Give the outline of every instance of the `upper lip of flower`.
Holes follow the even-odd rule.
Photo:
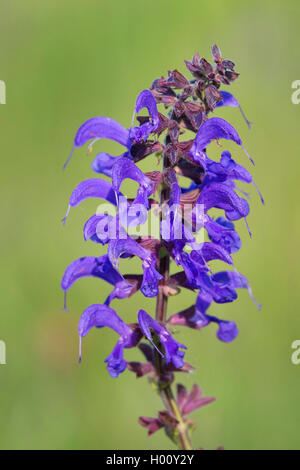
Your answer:
[[[89,151],[93,143],[98,140],[104,138],[113,140],[126,147],[129,152],[133,142],[137,142],[146,141],[151,133],[156,131],[158,128],[160,123],[155,100],[152,94],[149,90],[143,90],[139,95],[136,102],[135,112],[139,112],[142,108],[147,107],[149,114],[149,121],[142,125],[137,127],[132,127],[128,130],[116,121],[107,117],[95,117],[88,120],[82,124],[75,135],[73,148],[63,168],[65,169],[73,154],[75,148],[80,147],[92,139],[92,143],[89,144]]]
[[[114,377],[116,377],[125,370],[127,364],[123,357],[123,352],[124,348],[130,348],[136,346],[141,337],[141,335],[138,330],[133,330],[122,320],[112,308],[102,304],[95,304],[88,307],[83,313],[79,321],[78,330],[81,345],[81,338],[87,335],[90,329],[94,327],[100,328],[104,327],[108,327],[114,330],[119,335],[119,339],[111,354],[106,359],[108,371]],[[81,361],[81,346],[80,347],[80,354],[79,361]]]

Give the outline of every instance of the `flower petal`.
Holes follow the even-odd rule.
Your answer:
[[[63,219],[63,224],[65,224],[67,218],[71,207],[75,207],[88,198],[100,198],[105,200],[110,203],[114,204],[116,207],[117,203],[116,195],[110,182],[98,179],[93,178],[93,179],[84,180],[74,189],[71,195],[67,212]]]
[[[242,181],[246,183],[252,183],[252,175],[242,166],[238,164],[232,159],[229,151],[222,152],[220,162],[216,162],[211,159],[207,164],[207,173],[205,179],[204,177],[203,186],[214,180],[217,181],[225,181],[226,179]]]
[[[223,286],[227,286],[234,289],[243,288],[247,289],[252,300],[260,311],[261,305],[257,302],[253,295],[252,290],[246,277],[239,273],[235,271],[222,271],[217,273],[212,276],[213,281]]]
[[[218,259],[225,262],[229,264],[233,264],[232,258],[228,252],[223,248],[217,244],[210,242],[204,242],[199,245],[201,249],[197,250],[192,250],[190,255],[192,260],[201,264],[204,264],[209,261]]]
[[[63,168],[65,168],[70,160],[74,151],[75,147],[79,147],[83,146],[86,142],[92,139],[95,141],[102,138],[113,140],[117,142],[126,147],[130,146],[129,145],[129,131],[116,121],[110,118],[106,117],[95,117],[88,120],[82,124],[75,135],[74,144],[73,148]]]
[[[222,341],[227,343],[233,341],[238,335],[239,331],[237,326],[235,322],[229,321],[220,321],[219,323],[219,327],[217,333],[217,337]]]
[[[197,157],[203,158],[203,151],[212,140],[217,139],[225,139],[234,141],[237,144],[243,147],[242,142],[237,132],[234,127],[222,118],[213,117],[204,122],[200,127],[194,141],[192,152]],[[250,156],[246,153],[251,162],[254,163]]]
[[[237,252],[241,247],[241,240],[238,234],[234,229],[234,224],[223,217],[219,217],[215,221],[209,218],[208,219],[205,224],[206,229],[209,237],[213,242],[218,244],[221,246],[231,254]]]
[[[111,177],[112,171],[112,167],[113,165],[120,156],[113,156],[105,152],[102,152],[97,154],[97,155],[93,161],[91,166],[93,171],[97,173],[103,174],[107,176]],[[124,154],[120,155],[123,156]]]
[[[106,117],[95,117],[88,120],[81,125],[76,134],[74,141],[75,146],[79,147],[83,145],[88,141],[92,139],[99,139],[103,138],[113,140],[117,142],[126,147],[128,143],[129,135],[129,131],[116,121],[110,118]]]
[[[138,421],[140,425],[148,429],[148,436],[150,436],[164,426],[162,422],[159,419],[155,418],[141,416]]]
[[[155,98],[149,90],[143,90],[139,95],[136,102],[135,111],[137,114],[142,108],[147,108],[149,115],[149,121],[145,123],[138,127],[134,127],[130,129],[130,137],[133,141],[137,142],[146,141],[151,133],[156,131],[160,125],[159,116],[156,104]]]
[[[61,286],[63,290],[67,290],[73,285],[75,281],[82,277],[91,276],[98,277],[105,280],[111,284],[116,284],[117,281],[123,280],[122,276],[115,270],[111,264],[107,255],[104,255],[100,257],[83,257],[76,260],[71,263],[67,268],[64,274],[62,281]]]
[[[142,187],[147,191],[148,196],[152,193],[154,185],[152,181],[128,158],[124,157],[120,157],[113,166],[112,171],[112,186],[115,191],[119,192],[122,183],[124,179],[129,178],[135,181]]]
[[[203,204],[206,213],[212,207],[220,208],[224,210],[227,218],[230,220],[236,220],[243,217],[247,216],[249,212],[249,206],[246,200],[239,197],[228,185],[220,183],[213,183],[208,186],[204,187],[200,194],[196,204]]]
[[[118,261],[119,257],[123,254],[135,255],[139,257],[143,261],[147,260],[151,260],[151,252],[143,247],[138,243],[134,240],[129,237],[126,239],[122,239],[110,240],[108,247],[108,255],[111,262],[113,266],[118,266]]]
[[[131,338],[133,331],[117,314],[112,308],[106,305],[102,304],[93,304],[86,309],[83,313],[80,319],[78,327],[79,336],[84,337],[87,335],[91,328],[95,327],[100,328],[104,327],[108,327],[114,330],[117,334],[123,338]]]
[[[70,198],[69,202],[70,206],[74,207],[81,203],[85,199],[93,197],[103,199],[115,205],[117,204],[116,197],[113,189],[111,184],[107,181],[102,180],[94,178],[96,179],[91,179],[85,180],[78,185],[73,191]]]
[[[130,348],[136,346],[140,338],[140,333],[131,329],[117,314],[114,310],[106,305],[100,304],[95,304],[88,307],[83,313],[80,319],[78,327],[78,331],[80,339],[80,358],[79,363],[81,360],[81,338],[87,335],[91,328],[95,327],[99,328],[108,327],[114,330],[120,337],[115,347],[110,355],[106,358],[107,368],[112,377],[118,377],[119,374],[125,370],[127,363],[123,357],[124,348]]]
[[[187,349],[186,346],[174,340],[171,334],[161,325],[157,322],[142,309],[138,311],[138,320],[141,330],[145,336],[151,343],[159,353],[163,357],[165,358],[167,364],[171,362],[173,363],[175,367],[181,368],[184,364],[183,359],[185,353],[179,349]],[[158,336],[161,344],[164,348],[165,353],[163,355],[154,342],[151,335],[150,328],[152,328]]]
[[[212,322],[216,322],[219,326],[217,332],[217,336],[221,341],[226,342],[230,342],[235,339],[238,334],[238,329],[235,323],[230,321],[221,320],[214,316],[208,315],[206,311],[210,304],[211,299],[210,295],[202,292],[200,292],[197,297],[196,304],[196,312],[195,319],[197,319],[197,324],[202,327],[206,326]]]
[[[185,401],[182,405],[182,406],[181,410],[183,415],[189,414],[195,410],[208,404],[215,400],[215,398],[213,397],[203,397],[202,395],[203,393],[200,387],[196,384],[194,384],[191,391],[190,392],[187,396]]]
[[[223,139],[232,140],[240,146],[242,142],[237,132],[231,124],[221,118],[214,117],[207,120],[201,125],[197,134],[195,138],[194,143],[196,145],[196,149],[201,151],[205,149],[210,142],[215,139]]]
[[[110,240],[109,233],[109,224],[112,218],[113,217],[106,214],[100,214],[98,215],[94,215],[88,219],[84,226],[84,239],[86,240],[90,239],[95,242],[104,245]],[[101,228],[105,225],[106,230],[99,231],[99,224],[101,224]]]
[[[107,369],[112,378],[116,378],[126,369],[127,365],[127,363],[123,356],[124,352],[124,345],[122,342],[118,341],[116,345],[104,362],[108,363],[107,364]]]
[[[148,90],[143,90],[139,95],[136,101],[135,111],[138,113],[144,108],[148,108],[147,109],[154,125],[159,123],[159,117],[156,102],[154,97],[152,93]]]

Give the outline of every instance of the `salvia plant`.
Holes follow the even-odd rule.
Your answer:
[[[223,119],[211,116],[215,108],[225,106],[239,107],[246,123],[250,126],[236,98],[221,88],[237,79],[238,75],[231,60],[223,59],[216,44],[212,49],[213,65],[197,54],[184,63],[192,76],[190,80],[177,70],[169,71],[167,78],[162,77],[154,80],[150,88],[141,92],[137,98],[131,126],[128,130],[110,117],[97,117],[87,120],[77,131],[71,156],[75,148],[89,143],[89,152],[97,139],[112,139],[124,147],[121,156],[112,156],[103,152],[98,154],[92,164],[92,170],[110,179],[96,178],[84,180],[72,192],[67,213],[88,198],[99,198],[115,206],[115,214],[97,211],[84,225],[84,239],[107,246],[107,255],[92,257],[83,257],[71,263],[64,273],[61,286],[65,293],[65,310],[67,290],[81,277],[94,276],[112,285],[112,291],[104,303],[90,305],[83,313],[79,321],[80,355],[81,361],[81,340],[93,328],[110,327],[119,336],[116,345],[105,360],[108,373],[116,378],[127,368],[138,377],[147,376],[161,397],[165,408],[155,417],[140,417],[139,422],[151,434],[162,428],[180,449],[192,449],[190,432],[196,424],[189,416],[191,412],[213,401],[213,397],[204,397],[198,385],[194,385],[189,393],[181,383],[173,392],[175,373],[190,373],[194,368],[183,359],[188,346],[174,339],[174,327],[178,325],[199,330],[212,324],[217,325],[216,335],[219,340],[226,343],[233,341],[239,333],[235,322],[222,319],[208,313],[212,303],[225,303],[235,301],[239,287],[247,290],[258,308],[247,279],[237,271],[231,256],[241,248],[241,241],[233,222],[239,219],[246,219],[249,212],[248,195],[236,186],[236,181],[254,184],[251,174],[233,159],[229,151],[221,151],[221,140],[232,141],[243,150],[253,164],[235,128]],[[137,322],[128,324],[121,305],[121,317],[111,306],[112,300],[128,298],[140,290],[145,297],[156,297],[156,306],[150,313],[141,308],[137,314]],[[168,317],[167,306],[169,296],[180,294],[181,287],[196,293],[195,304]],[[158,236],[133,234],[132,230],[143,225],[153,210],[159,222]],[[143,274],[122,274],[119,269],[119,259],[136,257],[140,260]],[[135,198],[127,199],[120,191],[122,183],[127,177],[139,184]],[[153,171],[144,173],[136,164],[151,154],[157,157]],[[127,362],[125,349],[138,347],[144,357],[143,361]],[[208,263],[213,260],[219,260],[229,265],[230,269],[214,273]],[[216,161],[208,157],[210,148],[222,154]],[[174,274],[169,273],[172,260],[180,269]],[[223,211],[219,217],[210,216],[210,209]],[[183,177],[190,179],[190,187],[183,187]],[[139,115],[144,108],[147,112]]]

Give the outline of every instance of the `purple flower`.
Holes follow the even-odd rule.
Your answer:
[[[192,250],[190,254],[190,258],[196,262],[204,265],[212,260],[219,260],[224,262],[228,264],[234,264],[231,257],[227,250],[215,243],[211,242],[204,242],[199,245],[199,250]]]
[[[94,172],[106,175],[106,176],[111,177],[112,173],[112,168],[115,162],[120,158],[124,156],[130,156],[128,152],[121,154],[123,155],[117,156],[113,156],[105,152],[99,152],[93,161],[91,167]]]
[[[107,214],[100,214],[98,215],[94,215],[90,217],[87,221],[84,226],[84,237],[85,241],[90,239],[96,243],[100,243],[104,245],[107,244],[110,238],[110,224],[116,223],[115,218]]]
[[[235,323],[231,321],[222,320],[214,316],[209,315],[205,312],[211,304],[212,298],[209,293],[202,292],[198,294],[195,306],[195,315],[192,321],[196,323],[198,327],[204,327],[208,325],[213,322],[218,324],[217,336],[221,341],[226,342],[230,342],[237,337],[238,333],[238,329]]]
[[[215,323],[218,325],[217,338],[223,342],[232,342],[238,335],[238,330],[237,326],[234,322],[220,319],[214,316],[208,315],[206,312],[213,300],[212,296],[204,291],[198,294],[195,306],[173,315],[168,320],[169,323],[175,325],[187,326],[191,328],[200,329],[207,326],[211,323]]]
[[[114,310],[106,305],[99,304],[95,304],[88,307],[83,313],[79,322],[78,329],[80,340],[80,348],[79,363],[81,360],[81,339],[87,335],[91,328],[95,327],[97,328],[108,327],[114,330],[119,335],[119,339],[111,354],[104,360],[107,364],[107,369],[112,377],[117,377],[127,368],[127,363],[123,356],[124,352],[124,348],[131,348],[136,346],[141,337],[138,331],[135,331],[128,326],[117,314]]]
[[[237,144],[241,146],[252,163],[255,164],[244,148],[241,140],[237,132],[232,125],[223,119],[214,117],[207,120],[201,125],[197,134],[194,141],[193,147],[190,154],[194,157],[195,161],[200,163],[206,167],[206,163],[207,157],[205,151],[206,147],[212,140],[219,139],[225,139],[234,141]]]
[[[135,109],[136,113],[140,112],[142,108],[147,108],[149,115],[149,121],[146,122],[139,127],[135,127],[131,128],[130,133],[130,137],[133,141],[137,142],[146,141],[151,133],[156,131],[159,126],[159,120],[157,108],[155,99],[152,94],[149,90],[145,90],[140,93],[137,99]]]
[[[223,287],[229,287],[234,289],[243,288],[248,290],[250,297],[259,310],[261,309],[261,305],[257,302],[253,295],[252,290],[246,277],[239,273],[234,271],[220,271],[222,272],[215,273],[212,277],[213,281],[217,283]]]
[[[261,194],[253,180],[251,174],[242,166],[238,164],[232,159],[229,151],[225,151],[221,154],[221,158],[219,163],[208,159],[207,165],[207,169],[205,177],[202,186],[202,188],[214,182],[229,182],[232,180],[236,180],[241,181],[245,183],[250,183],[252,182],[261,199],[262,203],[264,204],[263,198]]]
[[[176,372],[190,372],[194,367],[184,362],[186,346],[176,341],[168,329],[168,325],[180,325],[199,330],[215,323],[217,338],[226,343],[232,342],[239,334],[235,321],[222,319],[208,313],[213,304],[231,303],[238,298],[237,289],[247,289],[251,298],[259,308],[247,279],[236,270],[232,255],[241,248],[241,240],[232,221],[246,219],[249,213],[248,194],[238,187],[239,182],[253,184],[263,200],[249,171],[233,159],[229,151],[224,150],[217,162],[211,159],[208,152],[211,141],[230,141],[243,148],[252,163],[235,128],[222,118],[210,117],[216,107],[232,106],[239,108],[248,125],[250,125],[235,97],[221,88],[238,78],[233,62],[222,57],[219,49],[216,45],[212,47],[213,64],[196,54],[185,64],[194,77],[190,80],[176,70],[168,71],[168,77],[154,80],[150,90],[143,90],[137,97],[131,127],[127,129],[111,118],[95,117],[85,122],[77,131],[69,160],[75,148],[90,143],[87,150],[91,151],[93,143],[100,139],[112,139],[124,148],[119,157],[100,151],[92,163],[92,170],[112,178],[110,182],[94,178],[83,181],[72,192],[65,221],[71,208],[80,204],[88,198],[99,198],[115,206],[115,213],[96,213],[86,221],[83,231],[84,239],[107,245],[107,255],[77,259],[66,268],[61,285],[65,293],[65,309],[67,292],[78,279],[88,276],[96,277],[110,284],[113,288],[107,298],[87,308],[79,320],[80,354],[81,361],[81,341],[92,328],[110,327],[118,334],[118,341],[105,361],[110,375],[117,378],[126,368],[125,349],[135,347],[143,336],[149,341],[138,345],[145,357],[144,362],[130,361],[128,367],[137,377],[148,376],[168,405],[167,410],[159,412],[157,418],[140,417],[140,423],[152,433],[163,427],[167,435],[180,443],[183,449],[189,448],[188,428],[192,422],[186,415],[212,401],[210,397],[204,399],[200,387],[194,386],[189,394],[180,383],[177,388],[177,407],[170,388]],[[157,297],[155,319],[141,308],[138,313],[138,323],[126,324],[110,306],[113,299],[126,299],[139,290],[147,298]],[[181,287],[195,292],[195,304],[167,318],[167,297],[179,294]],[[154,214],[159,216],[160,233],[134,236],[132,228],[147,222],[151,203]],[[142,274],[120,274],[119,259],[136,257],[141,261]],[[154,152],[161,167],[145,173],[137,166],[138,162]],[[120,192],[125,179],[130,179],[139,185],[137,190],[129,200]],[[217,272],[214,268],[215,260],[233,267]],[[171,260],[181,267],[181,271],[171,274]],[[212,218],[211,209],[219,209],[224,212],[216,219]],[[189,188],[181,188],[181,177],[190,179]],[[205,230],[210,241],[198,241]],[[157,104],[163,104],[167,112],[158,112]],[[133,125],[137,113],[138,126]]]
[[[148,198],[153,192],[154,187],[154,183],[129,159],[125,157],[118,159],[113,166],[112,171],[112,186],[116,193],[119,193],[120,188],[123,181],[127,178],[131,179],[135,181],[139,184],[139,188],[135,199],[133,202],[133,206],[139,204],[143,205],[147,210],[149,207]]]
[[[184,363],[183,361],[184,353],[181,349],[187,349],[186,346],[174,340],[170,333],[168,332],[166,328],[161,325],[157,322],[149,315],[145,311],[141,309],[138,313],[138,320],[141,330],[145,336],[151,343],[159,353],[163,357],[165,358],[167,364],[172,362],[174,366],[179,368],[183,367]],[[160,350],[154,341],[151,333],[151,329],[155,332],[158,337],[159,341],[161,345],[164,349],[164,353],[160,351]]]
[[[147,107],[149,114],[149,121],[139,127],[135,127],[128,130],[116,121],[107,117],[99,117],[91,118],[81,125],[76,134],[74,140],[74,144],[71,153],[63,167],[65,168],[70,160],[76,147],[80,147],[92,140],[88,147],[90,152],[93,144],[98,140],[103,138],[113,140],[126,147],[126,151],[121,156],[132,158],[131,149],[132,145],[137,142],[146,141],[151,133],[155,131],[159,125],[159,118],[155,100],[152,94],[149,90],[144,90],[139,95],[136,102],[135,112],[139,112],[142,108]],[[101,151],[96,157],[92,164],[92,169],[96,172],[111,176],[112,166],[119,157],[115,157]]]
[[[246,200],[241,198],[235,193],[233,189],[225,184],[219,183],[212,183],[209,185],[204,187],[200,194],[196,204],[203,204],[205,212],[214,207],[215,208],[223,209],[228,220],[237,220],[241,218],[246,217],[249,213],[249,206]]]
[[[107,255],[104,255],[100,257],[83,257],[72,262],[66,269],[61,282],[61,287],[65,293],[64,309],[66,310],[66,293],[75,282],[80,278],[92,276],[103,280],[114,286],[114,290],[107,299],[106,303],[110,303],[113,298],[123,298],[128,297],[132,294],[133,286],[124,279],[118,271],[114,269]]]
[[[226,219],[222,217],[218,217],[215,221],[208,217],[208,218],[205,224],[205,227],[212,242],[220,245],[231,254],[237,252],[241,247],[241,242],[240,238],[238,234],[234,229],[234,224]]]
[[[80,183],[73,191],[70,198],[69,203],[68,209],[63,221],[65,223],[69,213],[71,207],[75,207],[83,201],[88,198],[100,198],[106,200],[106,201],[115,205],[117,204],[116,196],[111,183],[97,179],[89,179]]]
[[[108,247],[108,255],[111,262],[114,266],[118,267],[118,259],[122,254],[126,254],[136,256],[140,258],[142,262],[143,273],[143,279],[141,287],[141,292],[147,297],[155,297],[158,293],[158,280],[162,279],[161,274],[156,270],[155,265],[156,265],[155,258],[151,252],[143,247],[129,236],[126,240],[121,240],[119,239],[110,241]]]
[[[107,117],[96,117],[88,120],[81,125],[76,134],[74,140],[74,145],[70,155],[65,163],[64,168],[66,167],[71,158],[75,148],[82,146],[89,141],[92,140],[92,142],[89,147],[90,150],[92,145],[95,141],[103,138],[113,140],[119,143],[125,147],[130,148],[129,131],[116,121]]]

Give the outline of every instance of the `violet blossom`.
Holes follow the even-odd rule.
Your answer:
[[[91,165],[94,172],[107,176],[111,181],[100,178],[86,179],[75,188],[71,195],[65,221],[71,208],[83,203],[88,198],[101,199],[116,209],[113,215],[99,212],[92,214],[84,225],[84,239],[107,246],[107,255],[93,257],[89,256],[74,261],[66,268],[61,285],[65,294],[78,279],[88,276],[96,277],[112,285],[112,291],[106,299],[99,299],[99,303],[86,308],[79,321],[80,344],[91,328],[109,327],[117,333],[118,339],[114,348],[105,360],[109,374],[116,378],[127,369],[135,373],[137,377],[148,376],[167,406],[156,418],[141,417],[139,423],[148,429],[149,435],[161,428],[182,449],[192,449],[189,431],[191,421],[187,414],[211,402],[214,398],[204,398],[200,389],[195,385],[190,393],[181,385],[177,385],[177,397],[171,392],[176,373],[193,371],[193,367],[184,360],[189,354],[188,346],[174,339],[178,332],[174,327],[183,326],[198,330],[215,324],[217,339],[224,343],[230,343],[239,335],[238,327],[235,321],[220,318],[210,313],[215,304],[231,303],[238,298],[237,289],[246,289],[254,303],[259,308],[247,279],[237,271],[233,257],[243,246],[235,224],[241,219],[246,220],[250,210],[247,194],[236,183],[253,184],[264,202],[250,172],[235,160],[227,150],[223,150],[217,160],[212,159],[211,150],[219,149],[215,143],[232,141],[237,152],[242,149],[254,165],[236,129],[224,119],[211,116],[215,108],[230,106],[239,108],[246,122],[250,126],[237,99],[222,88],[239,78],[234,63],[223,58],[218,47],[212,46],[213,65],[196,53],[190,61],[185,61],[187,69],[193,76],[190,80],[177,70],[169,71],[167,78],[162,77],[154,80],[150,88],[142,91],[136,99],[131,125],[127,128],[109,117],[95,117],[86,121],[77,131],[72,151],[64,167],[69,161],[75,149],[89,143],[88,154],[97,141],[104,138],[114,140],[123,147],[123,153],[117,156],[99,152]],[[139,309],[136,324],[128,323],[124,309],[120,318],[110,303],[119,301],[122,311],[122,301],[139,291],[147,298],[157,297],[155,313]],[[195,303],[186,309],[168,316],[167,311],[168,296],[179,294],[181,288],[195,292]],[[140,226],[147,222],[151,207],[156,208],[159,216],[159,240],[151,235],[132,237],[127,229]],[[162,161],[162,169],[144,173],[136,164],[153,153]],[[134,274],[121,273],[119,259],[136,257],[140,262],[141,272]],[[124,180],[129,178],[139,185],[133,197],[126,199],[121,191]],[[125,350],[136,347],[144,354],[146,362],[125,360]],[[215,271],[210,264],[216,260],[225,264],[227,270]],[[175,274],[170,275],[170,264],[173,260],[179,269]],[[205,231],[210,241],[198,240],[200,230]],[[182,177],[190,179],[190,187],[182,188]],[[184,141],[185,130],[192,132],[194,137]],[[168,113],[159,112],[158,105],[163,105]],[[211,210],[220,212],[215,219],[211,214]]]

